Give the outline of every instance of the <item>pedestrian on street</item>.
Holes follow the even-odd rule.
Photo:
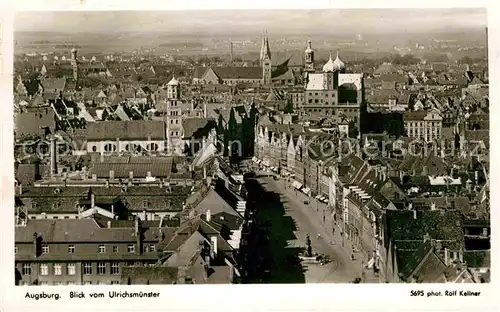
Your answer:
[[[332,234],[335,235],[335,227],[332,227]]]
[[[325,222],[326,218],[327,217],[323,216],[323,222]]]
[[[356,260],[355,259],[354,254],[352,254],[351,257],[352,261]]]

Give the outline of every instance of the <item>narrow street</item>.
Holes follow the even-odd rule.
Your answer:
[[[315,209],[315,203],[305,206],[302,199],[289,193],[285,188],[283,181],[276,181],[266,173],[260,172],[256,177],[247,182],[250,199],[255,202],[257,223],[261,225],[267,237],[268,243],[262,245],[258,252],[263,255],[263,262],[268,264],[270,275],[269,283],[350,283],[357,277],[361,277],[361,264],[357,261],[352,261],[349,254],[339,245],[340,241],[338,237],[327,231],[320,218],[316,218],[310,209]],[[329,263],[324,265],[316,264],[298,265],[296,261],[299,253],[305,250],[307,234],[311,239],[313,252],[327,255],[333,260]]]

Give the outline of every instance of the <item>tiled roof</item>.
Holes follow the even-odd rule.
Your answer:
[[[134,227],[106,228],[101,228],[97,222],[91,219],[78,219],[38,220],[29,220],[26,226],[17,228],[15,232],[15,239],[16,243],[28,243],[33,241],[33,233],[37,232],[46,243],[58,243],[71,242],[75,243],[106,242],[134,242],[137,240],[134,232]],[[159,235],[159,228],[146,228],[143,236],[145,241],[158,241],[158,238],[154,238]],[[162,229],[163,233],[167,231]]]
[[[399,252],[397,256],[398,256],[398,263],[399,273],[402,275],[403,279],[407,279],[415,270],[420,263],[427,257],[430,251],[432,251],[433,247],[430,240],[420,243],[420,245],[416,251],[410,252]]]
[[[409,172],[415,170],[416,173],[421,173],[425,166],[427,170],[428,175],[434,176],[438,176],[447,175],[448,171],[448,166],[444,159],[440,158],[431,151],[428,156],[414,155],[409,154],[411,153],[406,154],[404,159],[398,167],[398,169]]]
[[[416,211],[417,218],[415,220],[413,211],[406,210],[404,211],[387,211],[387,223],[388,235],[391,240],[395,242],[396,246],[400,240],[424,240],[424,235],[429,234],[431,239],[444,240],[443,247],[447,247],[456,250],[463,248],[464,244],[463,218],[461,212],[457,211],[442,211],[438,210]]]
[[[487,250],[483,251],[465,251],[463,257],[464,260],[469,268],[482,268],[487,267],[488,269],[491,265],[491,251]]]
[[[151,177],[162,178],[170,177],[172,169],[172,158],[168,157],[151,157],[148,162],[143,162],[133,161],[136,159],[131,157],[129,163],[118,162],[110,163],[112,162],[97,163],[93,163],[90,169],[90,174],[96,174],[98,178],[110,178],[110,171],[114,171],[114,178],[128,178],[130,172],[133,172],[134,177],[143,178],[148,176],[148,171],[151,175]]]
[[[15,130],[17,136],[24,135],[44,135],[45,133],[44,127],[48,127],[52,133],[55,129],[56,122],[56,118],[54,112],[51,108],[47,108],[40,112],[24,112],[19,114],[15,116]]]
[[[215,120],[211,119],[203,118],[186,118],[182,120],[182,124],[184,133],[184,138],[188,138],[195,137],[200,131],[200,136],[207,136],[209,131],[217,126]]]
[[[413,276],[417,282],[424,283],[435,283],[438,279],[442,277],[443,273],[446,271],[447,267],[442,260],[435,252],[430,252],[426,258],[424,258],[417,270],[413,272]]]
[[[157,266],[153,267],[138,267],[124,267],[121,271],[121,278],[122,284],[128,283],[129,280],[132,285],[153,285],[162,284],[160,285],[171,284],[178,281],[178,268],[176,267]]]
[[[411,112],[405,112],[403,115],[404,122],[405,121],[423,121],[425,116],[427,115],[427,112],[425,111],[415,111]]]
[[[382,81],[385,82],[392,82],[399,83],[408,84],[409,80],[409,78],[407,75],[393,74],[380,74],[382,75],[378,78]]]
[[[224,79],[262,79],[263,72],[261,67],[210,67],[216,74],[219,78]]]
[[[66,82],[66,79],[64,78],[45,78],[41,83],[45,91],[54,90],[60,91],[64,91]]]
[[[397,71],[395,67],[392,64],[386,63],[382,64],[374,71],[374,74],[382,75],[383,74],[391,74]]]
[[[15,172],[15,176],[17,181],[23,185],[23,186],[32,185],[34,181],[35,181],[37,176],[38,166],[37,164],[19,164],[16,169]]]
[[[141,121],[103,121],[91,123],[88,126],[88,132],[87,139],[90,141],[102,141],[107,140],[116,141],[116,139],[127,140],[165,140],[166,136],[166,124],[162,121]]]

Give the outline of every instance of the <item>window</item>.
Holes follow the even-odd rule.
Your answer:
[[[62,275],[62,264],[54,264],[54,268],[53,266],[54,271],[54,275]]]
[[[22,274],[25,275],[31,275],[31,265],[32,264],[27,263],[23,264],[22,269]]]
[[[41,283],[40,281],[40,286],[49,286],[50,285],[49,282],[43,281]]]
[[[68,253],[72,253],[71,254],[75,253],[75,246],[73,245],[69,245],[68,248]]]
[[[149,248],[150,253],[151,252],[155,252],[155,245],[150,245]]]
[[[119,275],[119,263],[113,262],[115,263],[111,263],[111,274],[114,275]]]
[[[49,246],[47,245],[42,245],[42,253],[45,254],[49,253]]]
[[[128,252],[130,253],[134,253],[135,251],[135,246],[133,245],[128,245]]]
[[[69,216],[64,216],[64,219],[69,219]]]
[[[75,282],[67,282],[67,285],[76,285]]]
[[[99,264],[98,262],[97,269],[97,273],[100,275],[104,275],[106,272],[106,263],[102,262],[101,262]]]
[[[111,285],[119,285],[120,283],[120,281],[111,281]]]
[[[113,253],[117,253],[118,251],[118,246],[113,246]]]
[[[90,281],[87,281],[83,282],[83,285],[92,285],[92,282]]]
[[[40,264],[40,275],[48,275],[48,264]]]
[[[53,219],[56,220],[58,219],[58,216],[53,216]],[[58,205],[55,206],[58,207]]]
[[[68,263],[67,266],[67,274],[70,275],[75,275],[76,273],[76,265],[73,263]]]
[[[104,245],[99,245],[98,249],[99,251],[99,253],[105,253],[105,249],[106,249]]]
[[[18,249],[16,245],[14,248],[15,254],[17,254]]]
[[[83,274],[88,275],[92,274],[92,264],[88,262],[84,262],[86,263],[83,263]]]

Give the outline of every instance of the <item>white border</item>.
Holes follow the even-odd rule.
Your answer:
[[[0,56],[0,86],[1,148],[0,152],[1,174],[0,184],[1,200],[0,219],[2,223],[0,241],[0,311],[37,310],[86,310],[171,310],[176,311],[197,310],[247,310],[251,311],[270,310],[371,310],[394,311],[409,310],[416,311],[433,309],[486,311],[498,306],[492,292],[498,284],[498,250],[497,245],[498,231],[495,225],[499,201],[494,188],[499,184],[496,175],[498,164],[491,164],[492,265],[492,283],[477,285],[438,284],[433,285],[411,284],[396,284],[370,285],[366,284],[265,286],[261,285],[195,286],[139,286],[41,287],[15,287],[13,271],[14,256],[12,252],[14,227],[12,222],[13,192],[13,147],[12,90],[12,41],[12,11],[17,10],[27,11],[40,10],[48,11],[61,10],[179,10],[222,9],[299,9],[344,8],[419,8],[488,7],[489,36],[490,86],[500,86],[499,67],[499,41],[493,38],[500,38],[499,7],[495,1],[458,1],[350,1],[346,2],[290,0],[286,1],[244,1],[226,0],[216,1],[198,0],[158,1],[144,0],[138,1],[94,0],[79,1],[61,0],[23,0],[0,5],[2,19],[0,23],[2,48]],[[108,299],[80,300],[67,298],[70,290],[85,290],[87,294],[91,290],[106,292],[110,290],[151,291],[161,292],[161,299],[124,299],[118,300]],[[463,290],[481,291],[482,295],[477,298],[455,297],[416,298],[410,296],[410,291],[421,289],[426,291]],[[33,292],[59,292],[64,298],[57,301],[34,301],[22,299],[27,289]],[[499,113],[500,93],[499,88],[490,87],[491,116],[494,122]],[[496,142],[498,130],[492,121],[491,141]],[[498,154],[498,146],[490,144],[492,161]]]

